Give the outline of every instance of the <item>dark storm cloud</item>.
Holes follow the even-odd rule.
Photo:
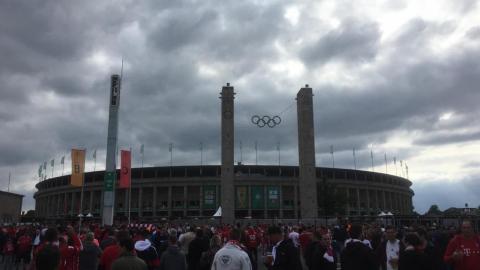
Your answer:
[[[377,24],[373,22],[368,22],[353,20],[344,20],[338,28],[330,31],[319,38],[316,42],[305,47],[300,54],[304,62],[311,66],[316,66],[337,60],[344,61],[348,63],[357,62],[365,62],[373,60],[377,53],[381,34]]]
[[[52,1],[5,1],[0,4],[0,96],[0,173],[15,169],[17,191],[29,195],[35,191],[31,183],[40,163],[55,158],[56,162],[73,147],[87,148],[89,163],[94,148],[99,150],[98,169],[105,157],[107,110],[106,104],[110,73],[119,73],[122,56],[125,62],[120,111],[119,148],[134,150],[134,164],[139,164],[139,147],[145,144],[145,165],[169,165],[168,144],[174,142],[174,164],[198,164],[200,160],[199,142],[204,143],[204,163],[218,164],[220,155],[220,106],[219,91],[229,81],[236,90],[236,161],[240,161],[239,140],[243,143],[243,162],[251,164],[255,162],[255,140],[258,144],[259,164],[275,164],[279,161],[276,146],[280,142],[282,164],[298,164],[295,94],[304,83],[310,83],[314,89],[317,165],[330,166],[329,146],[334,144],[336,167],[353,168],[352,147],[357,148],[357,168],[370,169],[370,144],[374,144],[374,166],[382,165],[384,151],[388,152],[389,166],[393,155],[405,160],[415,155],[414,149],[375,149],[398,131],[420,131],[426,135],[416,143],[437,144],[439,133],[452,138],[443,142],[456,142],[457,138],[447,132],[451,128],[460,128],[479,124],[476,118],[479,80],[478,48],[449,51],[439,55],[430,54],[427,46],[432,37],[446,35],[456,29],[456,21],[432,22],[414,18],[383,48],[380,42],[381,34],[379,24],[371,19],[353,18],[342,19],[339,28],[332,28],[319,19],[302,18],[297,26],[292,25],[283,17],[289,1],[273,1],[268,3],[201,1],[152,1],[144,3],[129,1],[110,3],[87,1],[75,3],[59,3]],[[375,74],[352,86],[318,83],[315,72],[330,62],[339,62],[354,69],[365,63],[373,65]],[[292,58],[303,61],[308,70],[300,81],[295,81],[281,73],[271,73],[271,65],[282,59],[275,45],[281,44]],[[257,128],[249,121],[253,114],[282,116],[282,124],[275,129]],[[439,123],[439,116],[451,111],[462,120],[451,124]],[[97,53],[106,58],[106,63],[92,63],[92,56]],[[308,31],[312,23],[321,25],[325,31]],[[299,47],[295,42],[308,36],[309,41]],[[204,67],[213,69],[212,76],[202,73]],[[473,29],[466,34],[473,40],[477,31]],[[377,61],[380,53],[387,60]],[[29,200],[25,207],[33,207]]]
[[[428,135],[413,142],[416,144],[425,145],[437,145],[453,143],[466,142],[471,141],[480,140],[480,131],[475,132],[451,133],[444,133]]]

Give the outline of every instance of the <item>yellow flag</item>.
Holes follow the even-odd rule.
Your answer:
[[[85,164],[85,150],[72,149],[71,155],[72,165],[71,182],[70,184],[74,186],[81,186],[83,185],[83,181]]]

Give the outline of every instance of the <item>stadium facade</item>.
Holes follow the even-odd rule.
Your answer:
[[[174,166],[172,167],[149,167],[132,169],[132,180],[130,210],[132,220],[155,221],[165,219],[211,217],[221,204],[221,166]],[[316,167],[315,174],[318,200],[315,209],[319,216],[323,216],[324,206],[333,207],[327,203],[323,204],[322,198],[327,198],[326,192],[338,194],[343,202],[334,214],[352,216],[376,215],[381,212],[391,212],[396,215],[407,215],[412,213],[412,197],[411,182],[407,179],[391,175],[358,170]],[[248,217],[255,219],[294,219],[301,218],[301,195],[299,187],[299,166],[289,166],[235,165],[233,190],[234,214],[236,219]],[[38,190],[35,194],[37,217],[52,219],[61,219],[76,218],[80,211],[81,188],[70,186],[70,176],[66,175],[45,180],[36,185]],[[85,173],[84,197],[82,215],[90,213],[99,220],[102,215],[102,205],[104,190],[104,171]],[[114,216],[116,220],[125,220],[128,212],[128,189],[121,189],[115,188]],[[332,187],[326,190],[325,186]]]
[[[299,90],[296,97],[297,111],[299,166],[258,166],[234,164],[235,128],[234,102],[235,96],[234,87],[227,83],[220,92],[221,106],[221,164],[217,166],[187,166],[140,168],[132,169],[132,189],[118,189],[118,181],[113,184],[116,166],[115,159],[119,99],[120,92],[117,75],[112,75],[111,96],[107,150],[107,172],[86,172],[83,196],[80,188],[70,186],[70,175],[49,179],[37,184],[38,191],[34,196],[36,200],[36,212],[38,217],[57,219],[91,213],[94,217],[103,218],[103,224],[110,225],[114,218],[121,219],[127,216],[143,221],[167,218],[211,217],[220,206],[222,207],[222,220],[227,223],[231,223],[236,219],[248,217],[255,219],[265,219],[269,218],[310,220],[322,216],[334,214],[352,216],[375,215],[381,211],[409,215],[412,211],[412,200],[413,192],[410,188],[411,184],[409,180],[395,176],[364,171],[315,167],[315,149],[313,95],[312,88],[307,85]],[[279,116],[263,116],[263,118],[274,119]]]

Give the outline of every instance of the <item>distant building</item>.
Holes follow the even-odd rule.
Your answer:
[[[3,191],[0,191],[0,224],[7,223],[16,223],[20,221],[20,217],[21,213],[23,199],[24,195],[17,194]]]

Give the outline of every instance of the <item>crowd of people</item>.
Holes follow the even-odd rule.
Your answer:
[[[0,265],[7,269],[50,270],[226,270],[256,270],[260,267],[270,270],[364,270],[480,270],[480,239],[474,231],[471,220],[464,220],[458,230],[443,230],[414,226],[406,228],[398,228],[373,224],[346,224],[329,227],[321,227],[286,224],[271,226],[264,224],[242,226],[238,225],[209,225],[199,226],[164,224],[156,226],[131,226],[103,227],[97,224],[92,224],[82,227],[79,231],[70,225],[62,226],[9,225],[0,227]]]

